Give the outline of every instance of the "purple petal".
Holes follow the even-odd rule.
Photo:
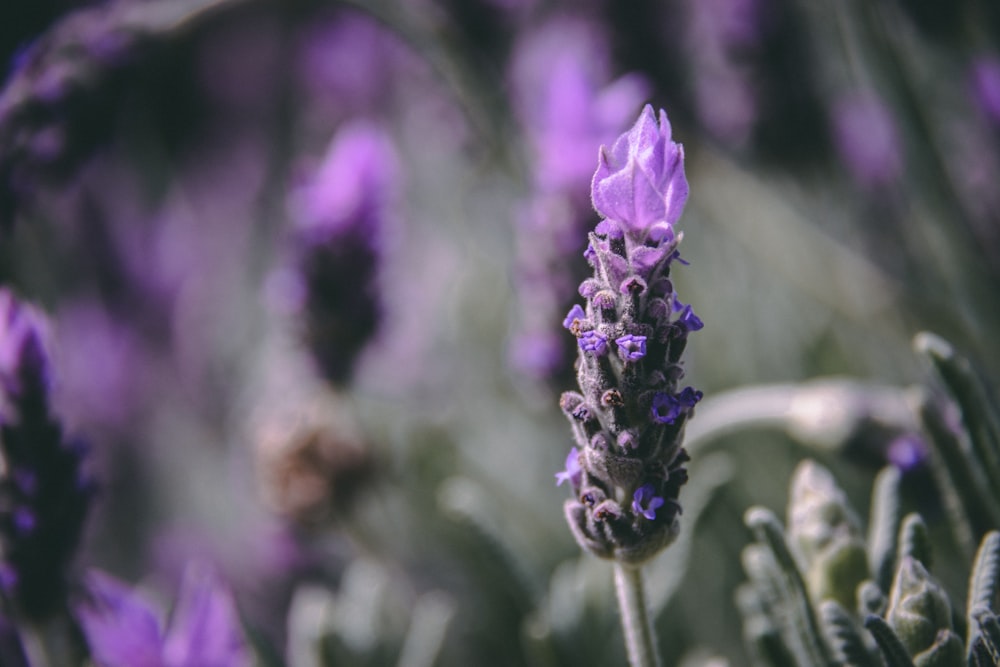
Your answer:
[[[86,584],[90,598],[77,607],[75,611],[95,662],[103,667],[167,667],[162,658],[162,647],[163,641],[160,616],[156,609],[134,592],[127,585],[108,575],[95,571],[88,574]]]
[[[197,565],[190,565],[186,570],[164,650],[164,657],[168,667],[194,667],[198,665],[211,665],[215,667],[250,667],[251,657],[232,595],[210,569]]]

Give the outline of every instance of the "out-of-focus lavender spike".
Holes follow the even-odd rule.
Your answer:
[[[973,99],[984,115],[994,124],[1000,125],[1000,56],[990,54],[981,56],[974,60],[970,68],[970,86]]]
[[[888,186],[895,182],[903,175],[903,148],[894,117],[884,101],[872,92],[847,95],[838,100],[833,109],[833,132],[836,148],[851,177],[862,187],[872,189]]]
[[[552,326],[558,315],[564,314],[575,297],[576,287],[588,271],[581,254],[586,231],[595,221],[587,187],[593,170],[594,147],[609,142],[626,127],[650,89],[646,80],[634,73],[612,80],[607,38],[597,26],[579,19],[557,18],[526,34],[516,45],[509,77],[516,111],[527,140],[532,195],[518,207],[515,225],[516,240],[515,277],[517,317],[509,348],[512,364],[523,376],[541,383],[569,375],[573,352],[564,334]]]
[[[31,204],[39,184],[64,178],[71,173],[105,136],[115,115],[110,112],[118,95],[118,83],[123,72],[147,52],[194,25],[198,18],[239,2],[240,0],[152,0],[143,3],[115,2],[101,3],[69,13],[18,55],[0,93],[0,230],[9,227],[19,206]]]
[[[9,290],[2,288],[0,294],[0,450],[3,464],[0,468],[0,581],[5,596],[13,601],[17,613],[33,619],[41,619],[58,612],[63,606],[67,587],[67,569],[76,549],[94,487],[82,469],[87,450],[81,443],[65,439],[60,421],[51,413],[50,396],[51,374],[45,321],[36,309],[19,301]]]
[[[376,335],[382,318],[383,300],[380,293],[380,267],[398,192],[399,169],[396,153],[388,136],[369,122],[357,121],[340,128],[321,164],[307,184],[292,194],[290,205],[294,219],[307,341],[322,374],[332,383],[341,384],[349,380],[359,353]]]

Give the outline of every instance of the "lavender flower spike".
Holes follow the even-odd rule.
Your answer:
[[[92,494],[92,484],[82,471],[85,450],[80,444],[65,440],[60,422],[51,412],[50,397],[51,374],[46,346],[46,324],[40,312],[21,302],[7,289],[0,288],[0,585],[3,597],[13,602],[16,614],[35,621],[48,618],[64,610],[67,587],[66,571],[77,545]]]
[[[565,471],[556,476],[558,480],[572,479],[573,495],[564,507],[571,530],[583,549],[624,566],[636,566],[653,557],[673,541],[679,530],[678,492],[687,479],[687,454],[680,444],[685,426],[702,394],[691,387],[677,387],[684,374],[681,358],[689,334],[702,326],[689,307],[679,308],[670,273],[682,237],[672,229],[683,209],[688,193],[681,147],[672,141],[669,121],[661,110],[658,121],[648,105],[633,128],[618,138],[611,149],[603,148],[591,188],[594,205],[605,218],[589,236],[586,257],[594,272],[579,288],[587,306],[574,308],[563,323],[578,340],[577,378],[580,391],[564,393],[559,404],[572,425],[575,445]],[[617,354],[607,354],[613,340]]]

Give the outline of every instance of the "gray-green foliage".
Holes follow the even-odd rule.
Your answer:
[[[899,524],[894,536],[863,539],[844,494],[836,485],[831,474],[816,462],[805,461],[794,474],[789,509],[790,525],[787,532],[771,511],[756,507],[747,512],[746,523],[757,539],[744,551],[744,566],[751,583],[739,593],[738,602],[745,619],[745,634],[756,665],[820,665],[946,667],[996,664],[996,644],[990,637],[991,628],[997,625],[997,587],[1000,568],[1000,533],[990,532],[984,538],[969,582],[969,638],[962,638],[953,623],[953,605],[946,591],[930,572],[930,547],[923,519],[912,513],[901,522],[886,519],[900,506],[890,472],[882,475],[877,483],[871,516],[885,528]],[[879,584],[875,579],[889,553],[896,554],[889,584]]]
[[[1000,511],[1000,427],[984,386],[967,362],[944,341],[926,332],[915,337],[914,348],[930,361],[940,386],[921,395],[915,407],[931,447],[929,464],[957,545],[970,556],[979,543],[970,573],[966,613],[956,614],[952,598],[932,573],[932,550],[927,525],[918,513],[903,514],[899,472],[886,468],[875,480],[867,537],[862,538],[861,528],[844,494],[826,469],[811,460],[801,464],[792,478],[787,531],[768,510],[753,507],[745,520],[757,540],[745,549],[744,564],[750,583],[737,594],[749,649],[756,665],[850,665],[860,667],[978,667],[1000,664]]]

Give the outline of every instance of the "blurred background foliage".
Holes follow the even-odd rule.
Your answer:
[[[961,600],[970,563],[954,544],[926,466],[893,458],[891,447],[902,435],[921,445],[901,388],[927,382],[927,370],[909,342],[920,329],[944,336],[988,377],[997,377],[1000,269],[1000,4],[988,2],[737,0],[602,1],[482,0],[265,1],[151,0],[7,4],[0,11],[0,54],[10,69],[0,103],[0,278],[51,314],[60,407],[69,426],[89,438],[101,490],[77,564],[172,592],[186,561],[208,559],[225,574],[264,664],[621,664],[624,659],[606,565],[580,556],[561,515],[564,492],[553,484],[571,440],[556,400],[572,383],[568,362],[547,377],[524,372],[511,358],[523,322],[548,311],[555,332],[573,299],[574,258],[586,244],[582,231],[570,253],[556,246],[567,232],[524,220],[539,191],[585,206],[589,175],[574,176],[570,144],[596,165],[597,148],[626,128],[646,100],[666,109],[686,153],[691,197],[683,220],[685,266],[673,279],[707,325],[688,345],[687,377],[707,395],[689,429],[692,482],[682,491],[684,538],[648,569],[657,630],[667,664],[702,664],[710,656],[747,663],[734,591],[745,577],[738,560],[750,537],[741,517],[752,503],[783,513],[792,469],[807,454],[828,466],[863,517],[875,474],[887,461],[902,466],[904,501],[928,521],[945,587]],[[398,152],[401,191],[387,227],[379,285],[383,321],[345,383],[327,383],[312,363],[288,278],[297,239],[293,194],[315,171],[336,132],[358,118],[381,126]],[[615,127],[576,131],[599,106],[594,91],[627,74],[641,94]],[[578,53],[588,94],[562,101],[557,94],[559,53]],[[524,294],[554,276],[571,285],[540,308]],[[525,274],[538,247],[552,275]],[[560,190],[545,180],[561,166],[569,175]]]

